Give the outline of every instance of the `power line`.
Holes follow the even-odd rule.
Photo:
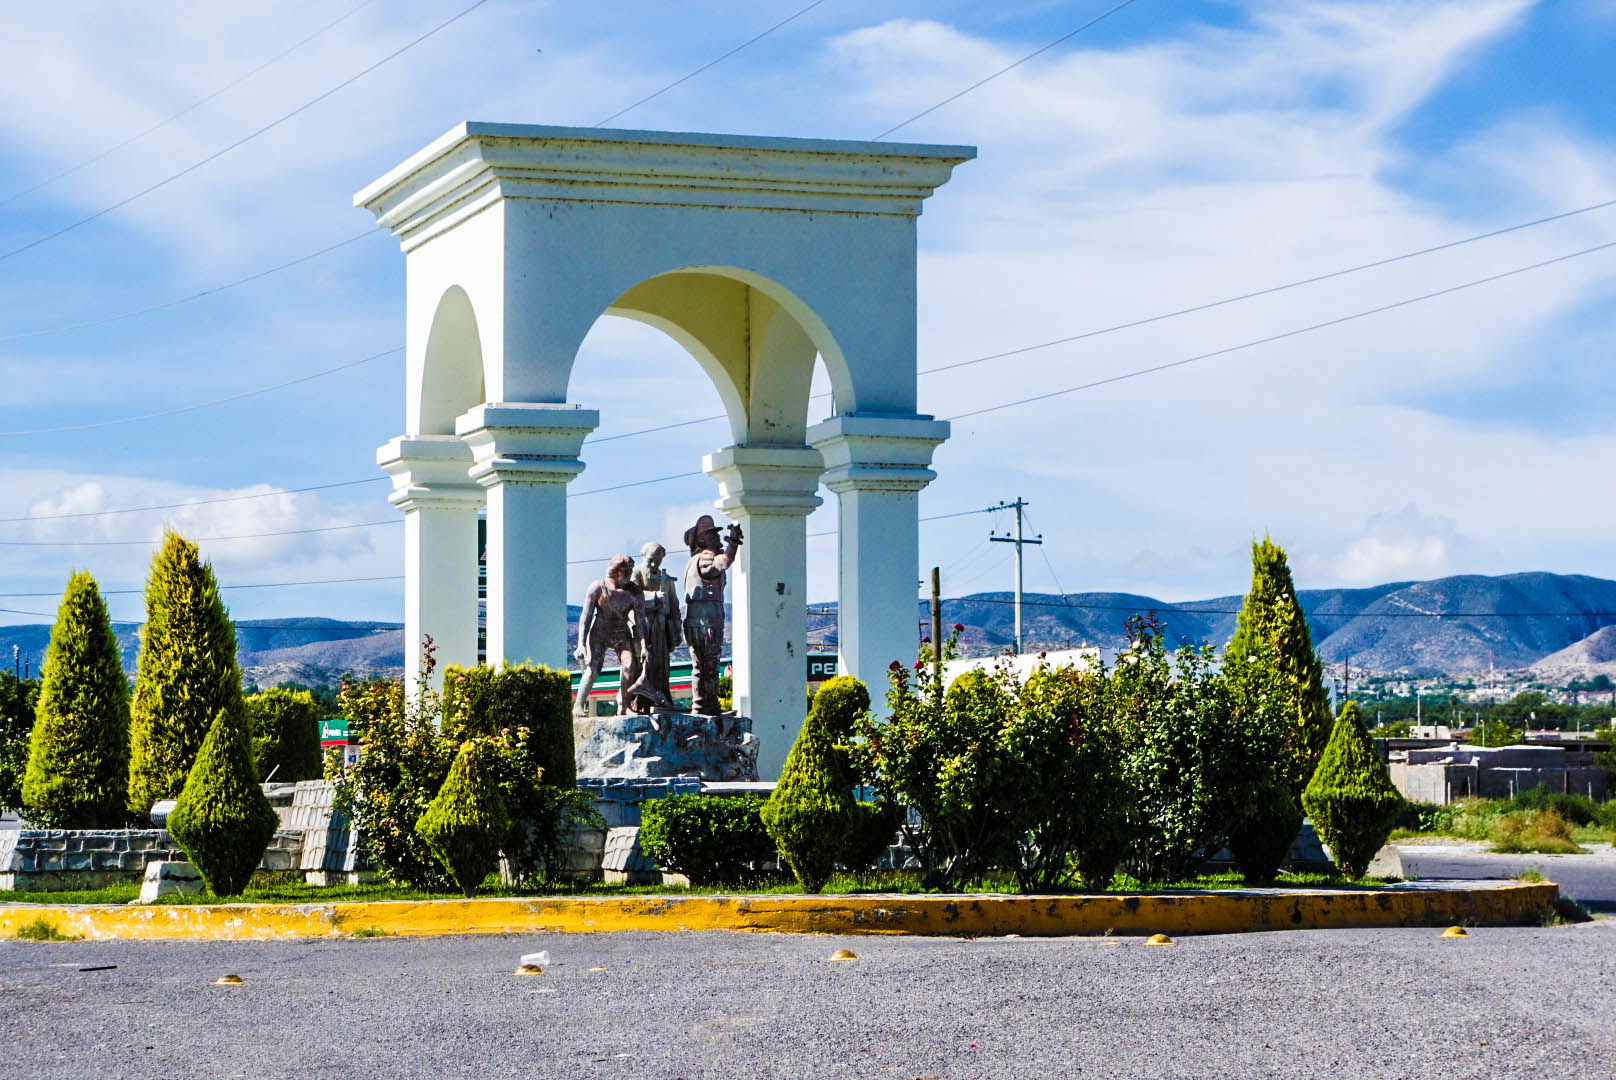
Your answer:
[[[471,5],[377,61],[284,114],[222,148],[126,197],[54,231],[0,254],[0,263],[95,221],[189,174],[277,127],[347,87],[446,28],[485,4],[489,0],[476,0]]]
[[[821,5],[826,0],[814,0],[805,6],[756,35],[719,56],[628,106],[597,122],[593,127],[601,127],[673,89],[745,49]]]
[[[387,236],[383,231],[371,228],[331,245],[235,280],[174,299],[91,320],[19,332],[0,337],[0,343],[4,343],[78,330],[94,328],[174,307],[223,292],[261,279],[312,260],[365,238]]]
[[[1338,613],[1315,612],[1304,616],[1310,620],[1377,618],[1616,618],[1616,611],[1565,611],[1502,612],[1486,611],[1426,612],[1421,611]],[[1110,605],[1087,603],[1054,603],[1024,600],[1022,606],[1065,609],[1140,612],[1152,612],[1167,615],[1239,615],[1240,609],[1228,609],[1173,606]],[[1013,605],[1014,599],[978,596],[952,598],[943,602],[982,604]]]
[[[391,349],[268,386],[244,391],[223,397],[156,412],[80,424],[0,432],[0,437],[23,436],[84,431],[179,415],[258,396],[367,364],[381,358],[403,352],[400,347]]]
[[[332,532],[399,524],[404,520],[401,516],[380,521],[351,523],[330,526],[243,534],[189,538],[196,543],[229,541]],[[147,539],[127,540],[39,541],[11,540],[0,540],[0,547],[45,547],[52,548],[75,547],[147,546],[160,543],[160,539]]]
[[[256,75],[371,5],[376,0],[364,0],[360,4],[301,39],[291,46],[250,70],[154,124],[96,154],[8,196],[0,199],[0,207],[76,173],[170,124]]]
[[[295,494],[381,482],[390,479],[384,475],[367,478],[247,494],[196,499],[185,502],[93,511],[0,518],[0,524],[9,523],[100,517],[130,513],[175,509],[183,509],[198,505],[242,501],[291,494]]]
[[[1119,11],[1131,5],[1135,0],[1123,0],[1113,7],[1008,65],[920,112],[874,136],[874,140],[879,140],[966,95],[1057,46]]]
[[[1202,354],[1004,403],[967,411],[945,418],[951,421],[972,417],[1049,399],[1179,367],[1309,333],[1411,305],[1616,247],[1616,240],[1574,252],[1359,312]]]
[[[282,582],[217,585],[220,590],[238,590],[295,587],[402,580],[403,574]],[[139,595],[145,592],[144,587],[98,588],[101,596],[128,595]],[[61,590],[49,592],[14,593],[0,594],[7,599],[42,598],[61,596]],[[23,614],[38,614],[30,612],[17,612]]]

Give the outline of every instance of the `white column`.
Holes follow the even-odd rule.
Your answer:
[[[484,491],[466,475],[473,455],[456,435],[422,435],[395,438],[377,449],[377,463],[394,481],[389,501],[405,513],[404,655],[406,686],[413,687],[419,674],[422,642],[429,635],[435,643],[438,666],[434,684],[441,684],[441,672],[446,665],[473,666],[477,663],[477,519]]]
[[[562,669],[568,666],[566,593],[567,525],[567,483],[585,469],[578,457],[583,439],[599,425],[599,413],[568,404],[492,403],[477,406],[458,418],[455,428],[475,459],[468,475],[487,490],[486,603],[486,655],[488,664],[534,662]]]
[[[824,455],[824,482],[839,498],[839,574],[838,651],[841,671],[866,683],[875,709],[883,700],[890,662],[913,663],[918,643],[918,494],[936,475],[929,467],[933,450],[949,436],[949,424],[929,417],[844,414],[811,427],[807,439]]]
[[[730,589],[734,703],[737,713],[751,717],[758,742],[758,770],[761,779],[777,779],[805,716],[806,662],[806,516],[822,502],[816,493],[822,468],[820,453],[808,447],[733,446],[704,457],[703,469],[719,483],[718,509],[741,525],[745,538]]]

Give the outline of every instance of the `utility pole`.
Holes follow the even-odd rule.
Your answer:
[[[1002,502],[987,509],[991,511],[1004,510],[1013,510],[1015,514],[1014,536],[999,536],[990,532],[990,542],[1015,543],[1014,636],[1015,651],[1019,656],[1024,650],[1022,606],[1024,573],[1023,560],[1023,545],[1041,545],[1043,541],[1041,535],[1036,538],[1026,538],[1023,533],[1023,512],[1028,503],[1019,497],[1013,502]]]
[[[12,649],[14,677],[20,677],[20,646],[14,643]]]
[[[930,582],[931,592],[930,611],[932,651],[932,670],[935,693],[940,704],[943,691],[943,682],[941,648],[941,625],[940,568],[935,566],[931,569]]]

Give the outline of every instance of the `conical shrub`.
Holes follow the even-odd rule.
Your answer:
[[[310,691],[276,687],[249,696],[244,701],[251,738],[253,756],[261,781],[290,782],[319,778],[323,773],[319,728],[322,709]]]
[[[197,869],[210,892],[217,896],[237,895],[246,887],[278,825],[278,818],[258,783],[245,723],[239,711],[218,710],[165,827]]]
[[[197,546],[170,531],[153,561],[146,587],[146,622],[141,630],[136,682],[131,707],[131,753],[128,806],[136,815],[144,816],[155,801],[176,797],[217,714],[223,708],[239,719],[243,709],[240,673],[236,661],[236,637],[209,564],[202,562]]]
[[[128,686],[107,610],[92,576],[80,571],[70,576],[52,632],[43,669],[22,793],[28,819],[39,826],[78,829],[116,826],[124,820],[128,773],[130,711]]]
[[[821,892],[861,820],[852,793],[852,780],[826,723],[826,709],[817,695],[784,766],[779,782],[761,812],[765,828],[800,885],[807,893]]]
[[[1285,551],[1268,537],[1252,544],[1253,580],[1238,615],[1236,630],[1225,651],[1225,666],[1248,662],[1253,655],[1274,668],[1290,686],[1297,735],[1292,774],[1294,793],[1299,794],[1332,732],[1332,723],[1328,695],[1323,685],[1323,668],[1315,653],[1307,621],[1298,600]]]
[[[1356,703],[1349,700],[1342,709],[1317,768],[1302,796],[1303,808],[1344,876],[1353,880],[1363,877],[1372,858],[1388,837],[1403,802],[1365,730]]]
[[[511,820],[497,783],[492,755],[497,752],[491,744],[480,740],[464,741],[438,794],[415,825],[415,832],[422,838],[468,899],[474,895],[481,882],[497,868],[501,846],[509,835]]]

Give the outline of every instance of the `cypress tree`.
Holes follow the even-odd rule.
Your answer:
[[[240,673],[236,661],[236,638],[210,565],[202,561],[196,545],[169,531],[153,561],[146,587],[146,622],[141,631],[137,675],[131,708],[131,761],[128,806],[135,814],[145,815],[155,801],[177,796],[215,717],[222,708],[240,721],[243,707]]]
[[[1353,880],[1363,877],[1371,860],[1389,835],[1403,801],[1392,782],[1363,725],[1356,702],[1348,701],[1336,720],[1328,743],[1315,772],[1302,795],[1302,805],[1343,875]]]
[[[275,687],[247,697],[245,703],[252,739],[252,751],[260,780],[267,781],[273,772],[275,782],[290,782],[319,778],[323,771],[319,738],[320,706],[310,691]]]
[[[1300,791],[1330,736],[1332,725],[1328,696],[1323,684],[1323,667],[1315,653],[1308,624],[1299,603],[1284,550],[1267,537],[1252,544],[1253,577],[1251,587],[1238,614],[1236,631],[1225,651],[1225,664],[1245,663],[1251,655],[1267,653],[1264,661],[1273,665],[1292,687],[1296,726],[1298,733],[1295,790]]]
[[[68,581],[47,649],[21,798],[31,821],[52,828],[90,828],[114,826],[123,820],[128,773],[130,711],[128,687],[107,610],[92,576],[78,571]]]
[[[237,895],[246,887],[278,825],[278,818],[258,783],[245,722],[240,711],[222,707],[216,714],[165,827],[198,870],[210,892],[217,896]]]
[[[497,867],[501,846],[509,834],[511,819],[497,783],[493,759],[496,749],[480,739],[464,741],[438,794],[417,821],[415,829],[469,899],[481,883]]]
[[[847,703],[845,693],[824,694],[817,695],[783,768],[779,782],[761,812],[765,828],[802,888],[811,894],[821,891],[859,824],[861,815],[852,795],[852,781],[839,748],[834,743],[829,720],[833,709]]]

